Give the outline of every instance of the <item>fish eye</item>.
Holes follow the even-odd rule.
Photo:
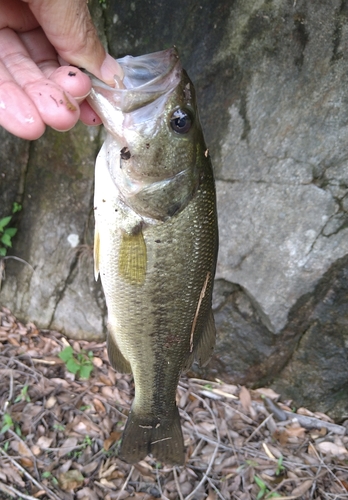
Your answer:
[[[172,129],[176,132],[180,134],[186,134],[190,129],[192,125],[192,119],[190,115],[184,110],[179,108],[174,111],[170,120],[170,124]]]

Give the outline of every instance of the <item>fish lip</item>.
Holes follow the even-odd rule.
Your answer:
[[[149,104],[165,94],[169,93],[175,89],[181,80],[182,68],[176,47],[165,50],[135,57],[129,55],[117,60],[123,70],[124,74],[123,84],[125,88],[117,88],[111,87],[92,75],[90,75],[92,82],[92,89],[90,94],[88,100],[93,108],[98,96],[102,96],[112,103],[115,108],[125,113],[128,113],[145,106]]]

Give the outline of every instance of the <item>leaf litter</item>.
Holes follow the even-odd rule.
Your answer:
[[[177,394],[186,449],[186,464],[182,467],[171,467],[150,457],[132,466],[118,459],[118,448],[134,392],[132,378],[115,372],[110,366],[104,343],[68,340],[58,332],[38,329],[33,323],[22,324],[5,307],[0,312],[0,499],[83,500],[122,500],[131,499],[154,500],[219,500],[236,499],[245,500],[278,499],[328,500],[348,498],[348,421],[338,426],[327,415],[300,408],[294,413],[290,401],[280,401],[280,396],[268,388],[253,390],[225,383],[220,380],[204,380],[186,376],[181,378]],[[59,354],[70,346],[80,363],[94,363],[89,378],[69,372]],[[88,352],[87,362],[82,357]]]

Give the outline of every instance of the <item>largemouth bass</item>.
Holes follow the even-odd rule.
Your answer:
[[[100,274],[108,309],[108,325],[107,346],[111,364],[118,372],[134,374],[135,396],[124,431],[119,457],[132,464],[151,453],[159,460],[175,464],[184,464],[184,445],[176,399],[176,390],[180,374],[190,367],[195,357],[202,366],[210,359],[215,343],[215,330],[211,302],[218,243],[215,189],[212,167],[199,122],[194,87],[182,67],[176,49],[172,49],[139,57],[128,56],[118,60],[124,72],[124,80],[113,88],[92,77],[92,92],[87,100],[101,118],[107,131],[107,137],[97,159],[95,177],[95,273]]]

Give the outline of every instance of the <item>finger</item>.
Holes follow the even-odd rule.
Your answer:
[[[35,29],[39,24],[32,12],[29,8],[27,4],[20,0],[0,0],[0,29],[5,28],[10,28],[20,32]]]
[[[45,132],[45,125],[38,112],[34,103],[16,83],[9,78],[7,81],[3,81],[6,70],[0,62],[0,125],[7,130],[17,136],[29,140],[34,140],[40,137]]]
[[[0,41],[2,65],[2,75],[0,72],[0,78],[1,86],[6,89],[10,84],[15,82],[25,93],[30,98],[43,122],[58,130],[67,130],[74,126],[79,117],[79,108],[75,99],[53,82],[46,78],[29,56],[24,45],[11,29],[2,29],[0,32]],[[18,106],[14,106],[14,102],[12,98],[3,94],[3,101],[5,104],[5,115],[7,115],[9,120],[13,119],[17,110]],[[23,112],[25,117],[29,110],[24,107]],[[28,102],[27,98],[22,106],[27,106]],[[37,117],[32,116],[35,122]],[[25,127],[25,121],[21,123]],[[21,114],[17,119],[21,119]]]
[[[84,124],[89,125],[100,125],[102,122],[98,115],[95,112],[90,106],[87,101],[83,101],[80,105],[80,119]]]
[[[74,1],[68,0],[26,0],[35,17],[43,28],[47,37],[55,48],[60,56],[74,66],[83,67],[107,83],[114,84],[113,76],[116,74],[122,78],[122,70],[116,61],[106,54],[105,50],[100,41],[93,23],[85,0],[78,0]]]
[[[41,28],[38,28],[26,33],[18,35],[26,48],[31,58],[45,76],[62,88],[71,95],[78,99],[84,98],[90,92],[91,84],[89,77],[78,69],[73,67],[66,66],[60,66],[58,61],[56,52],[52,45],[48,40]]]
[[[52,72],[49,78],[73,97],[79,102],[86,98],[90,91],[91,87],[91,81],[89,77],[78,69],[74,67],[70,66],[63,66]]]

